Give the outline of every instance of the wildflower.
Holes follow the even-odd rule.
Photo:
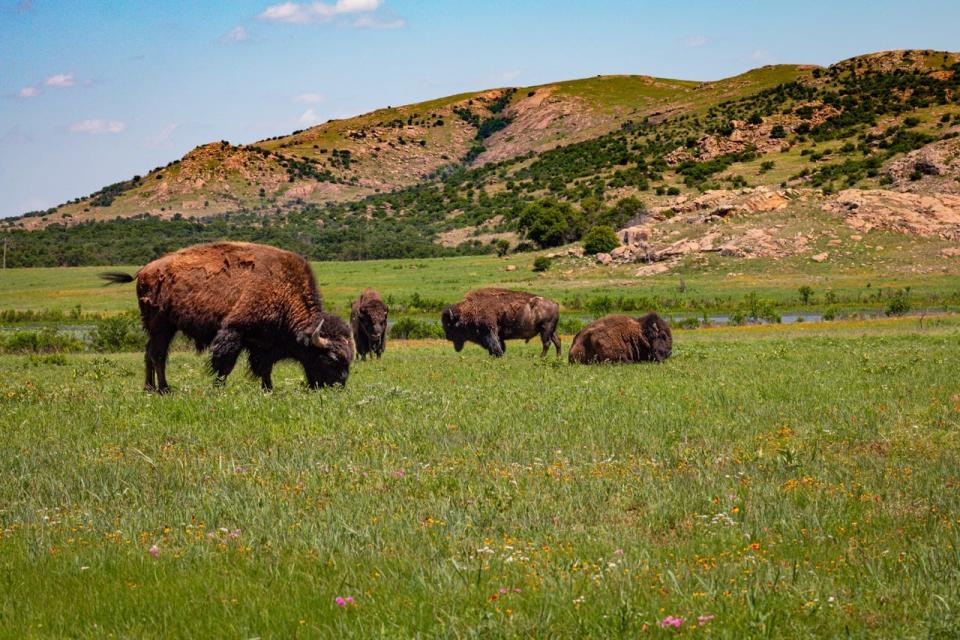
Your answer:
[[[676,628],[680,628],[684,622],[683,618],[676,617],[669,615],[663,619],[659,623],[659,625],[664,628],[671,627]]]
[[[699,616],[697,620],[699,625],[704,625],[714,619],[716,615],[709,614]]]
[[[619,548],[614,551],[614,555],[619,556],[623,556],[624,554],[624,550],[620,548]]]
[[[151,556],[155,558],[159,556],[160,551],[159,547],[155,544],[149,548],[148,552]]]
[[[235,539],[240,537],[241,531],[240,529],[235,529],[229,533],[228,536],[231,539]]]
[[[761,545],[760,544],[755,542],[750,545],[751,550],[756,551],[760,550]]]
[[[350,596],[343,597],[339,596],[335,598],[335,603],[340,607],[346,607],[351,605],[354,603],[354,599]]]
[[[509,591],[509,589],[505,587],[501,587],[499,590],[499,593],[504,594],[508,593]]]
[[[393,472],[392,475],[397,478],[401,478],[405,477],[405,471],[402,469],[398,469]]]

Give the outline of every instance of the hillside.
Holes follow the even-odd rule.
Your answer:
[[[960,191],[960,54],[925,51],[894,51],[856,57],[825,68],[791,65],[766,67],[717,82],[702,83],[637,76],[604,76],[532,87],[495,89],[379,111],[243,146],[223,142],[204,145],[171,164],[49,211],[5,221],[20,249],[13,257],[17,264],[78,264],[137,261],[186,242],[225,236],[273,242],[322,260],[486,252],[506,246],[548,247],[578,239],[588,227],[599,224],[621,228],[641,222],[659,225],[708,192],[735,200],[765,186],[780,199],[794,200],[800,194],[808,209],[841,215],[865,205],[856,217],[872,220],[871,225],[912,233],[934,216],[935,238],[953,240],[960,215],[954,194]],[[560,213],[566,227],[547,239],[531,229],[531,219]],[[913,197],[925,197],[924,214],[910,226],[887,218],[917,209]]]

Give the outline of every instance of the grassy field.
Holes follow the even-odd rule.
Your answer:
[[[459,354],[440,342],[392,343],[382,361],[356,364],[346,389],[307,393],[300,370],[288,365],[277,370],[277,391],[267,395],[237,371],[223,389],[212,388],[201,357],[176,352],[169,370],[175,394],[160,398],[141,393],[141,355],[0,356],[0,637],[658,637],[678,632],[693,637],[953,637],[960,626],[960,319],[942,316],[919,327],[915,319],[677,331],[674,357],[661,366],[583,367],[535,357],[540,347],[510,342],[505,358],[493,361],[475,346]]]
[[[956,310],[960,301],[960,266],[936,256],[943,242],[923,241],[901,235],[874,232],[870,236],[871,247],[883,247],[883,251],[856,247],[830,264],[815,264],[806,255],[779,260],[764,259],[746,260],[712,255],[699,262],[689,262],[666,274],[636,277],[637,265],[598,267],[589,259],[562,259],[546,273],[534,273],[531,266],[538,253],[522,253],[500,258],[491,255],[453,258],[313,263],[314,270],[327,305],[340,315],[348,315],[350,302],[367,286],[375,287],[384,297],[402,304],[415,295],[448,303],[459,301],[467,290],[481,286],[504,286],[527,290],[556,298],[569,310],[582,309],[590,299],[600,296],[635,298],[659,302],[662,313],[695,313],[703,305],[709,305],[710,313],[730,312],[752,293],[774,304],[781,312],[822,310],[830,306],[850,310],[871,309],[882,312],[890,293],[908,287],[916,308]],[[0,270],[0,310],[70,311],[80,305],[82,312],[108,314],[137,310],[134,285],[105,287],[97,275],[110,269],[134,273],[140,266],[16,269]],[[801,285],[813,288],[810,304],[802,305],[798,292]],[[838,223],[823,215],[819,216],[845,234]],[[942,268],[917,270],[916,265],[938,265]],[[785,214],[782,222],[791,223],[791,217]]]

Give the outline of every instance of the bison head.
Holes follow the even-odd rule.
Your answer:
[[[302,361],[307,378],[308,385],[313,388],[337,384],[345,385],[354,355],[353,345],[349,326],[337,316],[321,313],[319,324],[310,336],[310,344]]]
[[[441,322],[446,339],[453,342],[455,350],[459,353],[463,348],[465,341],[462,329],[459,322],[460,318],[458,305],[449,305],[443,309],[441,316]]]
[[[650,346],[650,359],[658,362],[662,362],[670,356],[672,351],[672,334],[668,324],[658,315],[653,312],[648,315],[638,319],[641,325],[643,334]]]

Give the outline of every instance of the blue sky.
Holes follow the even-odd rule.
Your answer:
[[[178,158],[198,144],[221,139],[243,144],[335,118],[486,87],[529,85],[598,74],[635,73],[698,80],[720,79],[765,64],[781,62],[826,64],[865,52],[901,48],[960,50],[960,3],[955,0],[871,1],[690,0],[582,1],[563,0],[456,2],[433,0],[329,0],[303,3],[245,0],[230,2],[164,2],[0,0],[0,216],[49,207]]]

